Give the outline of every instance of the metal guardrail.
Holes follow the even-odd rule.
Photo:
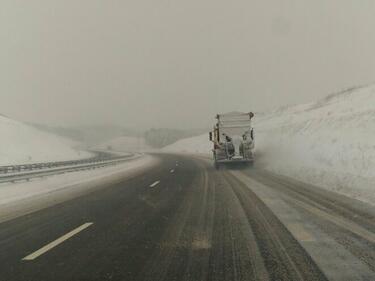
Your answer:
[[[37,163],[28,164],[12,165],[0,166],[0,174],[15,173],[20,173],[18,172],[37,170],[55,168],[60,167],[77,165],[93,163],[104,162],[103,161],[119,159],[123,157],[130,157],[131,155],[122,156],[118,156],[103,152],[93,152],[97,154],[96,156],[89,158],[76,160],[62,161],[51,162]]]
[[[34,170],[30,167],[36,164],[24,165],[16,165],[19,166],[25,166],[28,168],[24,170],[11,170],[14,172],[8,172],[0,174],[0,183],[15,182],[24,180],[28,181],[34,178],[44,177],[47,176],[79,171],[84,170],[94,169],[117,164],[131,160],[140,156],[130,155],[124,156],[110,156],[103,158],[88,159],[73,161],[51,162],[55,165],[48,165],[51,163],[39,163],[43,164],[39,170]],[[2,166],[5,167],[10,167],[8,166]]]

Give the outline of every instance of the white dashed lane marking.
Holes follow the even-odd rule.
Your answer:
[[[161,182],[159,181],[157,181],[152,184],[149,186],[152,188],[156,186]]]
[[[80,226],[66,234],[57,239],[43,247],[29,255],[23,258],[22,260],[29,261],[34,260],[48,251],[54,248],[65,241],[77,234],[85,229],[89,227],[94,224],[91,221]]]

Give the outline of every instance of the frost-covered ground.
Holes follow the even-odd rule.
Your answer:
[[[59,161],[91,157],[90,153],[78,150],[73,148],[76,144],[72,141],[58,136],[41,131],[33,127],[0,115],[0,165],[19,164],[38,162]]]
[[[353,89],[333,95],[316,102],[296,106],[284,107],[269,113],[257,114],[254,120],[254,124],[256,135],[256,160],[258,165],[277,173],[289,176],[345,194],[375,204],[375,85]],[[205,135],[183,140],[165,148],[164,150],[171,152],[209,153],[211,146]]]

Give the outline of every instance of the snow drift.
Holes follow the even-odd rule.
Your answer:
[[[280,108],[272,112],[257,114],[254,119],[256,150],[256,165],[277,173],[293,177],[303,181],[317,185],[369,202],[375,203],[374,185],[375,181],[375,86],[366,86],[368,87],[355,88],[329,96],[316,102],[300,105]],[[164,149],[166,151],[200,153],[208,153],[211,147],[207,134],[189,139],[182,140]]]
[[[76,144],[73,141],[51,134],[41,131],[33,127],[0,115],[0,165],[19,164],[38,162],[55,161],[60,161],[67,160],[90,157],[91,154],[87,152],[77,150],[72,147]]]

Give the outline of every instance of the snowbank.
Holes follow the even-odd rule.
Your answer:
[[[256,139],[257,157],[262,164],[268,169],[278,173],[294,177],[303,181],[318,185],[363,200],[375,203],[374,185],[375,181],[375,86],[354,89],[333,95],[314,103],[291,107],[281,109],[254,119],[257,135]]]
[[[375,203],[374,185],[375,181],[375,86],[370,86],[350,90],[329,96],[326,98],[313,103],[281,108],[272,112],[255,115],[254,123],[256,142],[256,161],[257,165],[277,173],[289,176],[369,202]],[[201,153],[208,153],[211,144],[207,141],[207,135],[197,137],[180,141],[166,148],[165,151]]]
[[[20,164],[36,162],[59,161],[91,157],[90,153],[77,150],[73,148],[75,142],[39,130],[33,127],[0,115],[0,165],[16,164]]]

